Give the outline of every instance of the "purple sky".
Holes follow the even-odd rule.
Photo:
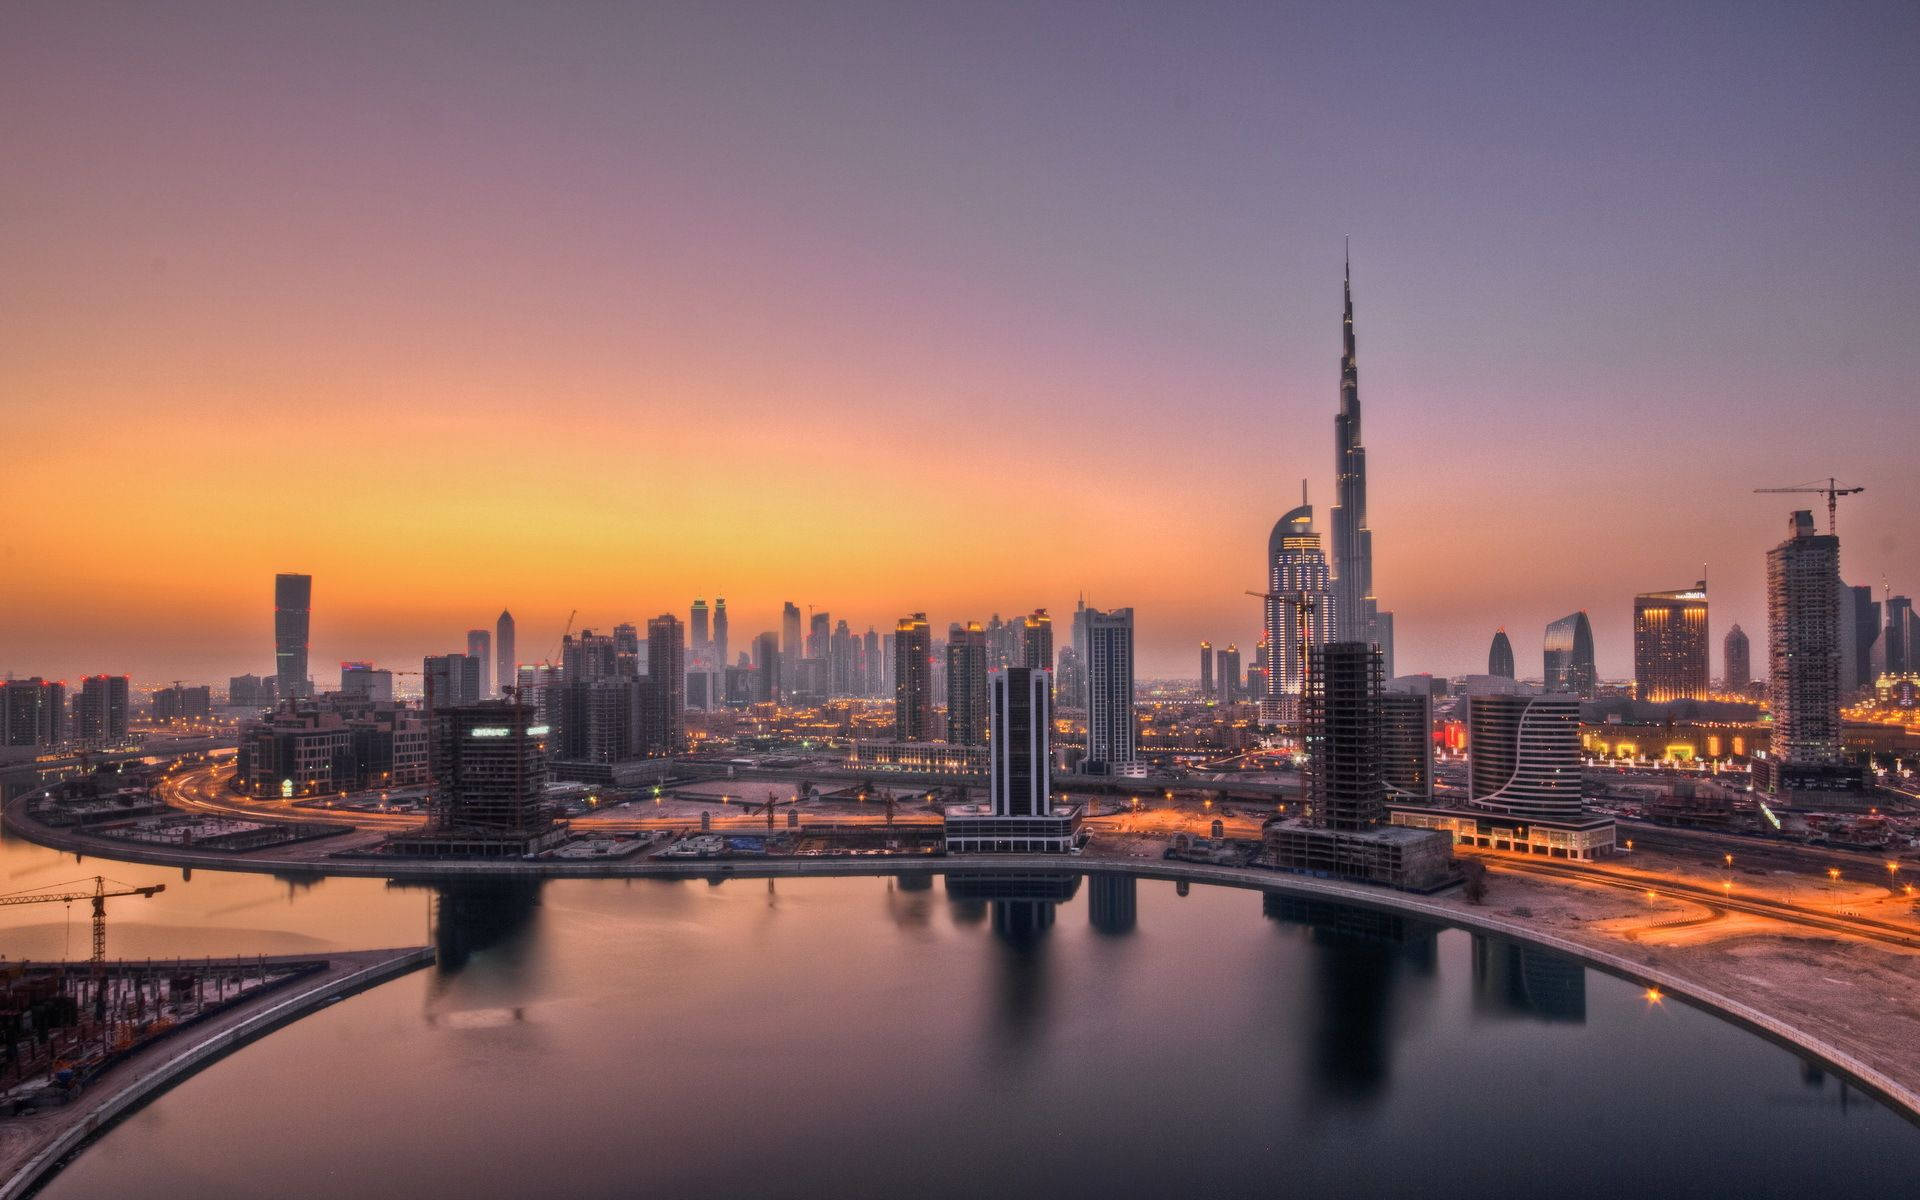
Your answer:
[[[572,606],[600,626],[728,592],[740,643],[794,597],[868,624],[924,607],[939,621],[1090,599],[1139,609],[1144,673],[1191,673],[1194,641],[1254,641],[1260,548],[1305,475],[1330,499],[1342,236],[1353,236],[1379,596],[1398,616],[1401,670],[1480,671],[1494,625],[1512,630],[1522,673],[1538,670],[1539,627],[1574,607],[1593,612],[1604,675],[1626,674],[1631,594],[1712,577],[1715,637],[1736,619],[1763,645],[1763,559],[1793,502],[1749,491],[1835,473],[1868,487],[1840,516],[1849,581],[1920,588],[1915,381],[1920,379],[1920,6],[1904,4],[1503,5],[275,4],[17,4],[0,39],[0,399],[12,428],[8,528],[0,534],[0,670],[215,678],[266,665],[268,575],[311,568],[334,612],[316,622],[315,658],[417,659],[510,603],[543,647]],[[468,544],[463,525],[505,508],[496,540]]]

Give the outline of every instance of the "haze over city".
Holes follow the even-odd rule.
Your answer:
[[[689,6],[616,12],[471,5],[451,24],[427,7],[199,5],[184,10],[58,4],[17,10],[0,56],[1,146],[13,168],[1,238],[0,341],[14,514],[0,540],[1,670],[211,680],[267,667],[269,576],[314,575],[313,661],[415,662],[510,605],[528,658],[546,654],[569,614],[602,627],[725,594],[741,634],[774,628],[785,599],[882,628],[905,611],[947,621],[1090,603],[1136,609],[1142,675],[1192,675],[1195,643],[1257,640],[1264,536],[1306,480],[1321,512],[1331,505],[1343,239],[1351,235],[1378,594],[1395,612],[1399,671],[1477,671],[1496,624],[1512,630],[1523,674],[1537,674],[1539,629],[1574,608],[1592,613],[1601,674],[1629,675],[1632,594],[1710,577],[1715,627],[1764,628],[1762,560],[1785,506],[1750,490],[1835,474],[1868,488],[1842,505],[1843,574],[1855,584],[1920,575],[1909,413],[1920,353],[1911,322],[1920,263],[1912,7],[1597,10],[1194,7]]]

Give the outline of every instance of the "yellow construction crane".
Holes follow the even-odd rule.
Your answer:
[[[165,890],[164,883],[141,887],[119,884],[124,890],[106,891],[104,877],[94,876],[94,890],[90,892],[59,892],[49,894],[45,888],[0,896],[0,905],[10,905],[57,902],[68,903],[80,900],[90,900],[92,909],[92,950],[91,961],[97,965],[105,960],[105,899],[128,896],[150,897]],[[50,887],[70,887],[82,880]]]
[[[1834,477],[1829,477],[1823,487],[1818,482],[1788,487],[1754,488],[1755,494],[1786,494],[1793,493],[1826,495],[1829,518],[1829,535],[1836,535],[1837,499],[1841,496],[1857,494],[1864,491],[1864,487],[1839,487]]]

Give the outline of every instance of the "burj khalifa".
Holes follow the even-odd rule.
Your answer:
[[[1381,649],[1386,677],[1393,677],[1393,614],[1380,611],[1373,591],[1372,533],[1367,520],[1366,453],[1362,435],[1350,259],[1346,263],[1345,298],[1339,410],[1335,420],[1336,465],[1335,503],[1331,512],[1331,564],[1334,613],[1332,636],[1337,641],[1369,641]]]

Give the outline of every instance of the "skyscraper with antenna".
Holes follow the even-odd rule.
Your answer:
[[[1335,425],[1336,456],[1335,501],[1330,514],[1331,568],[1333,601],[1333,640],[1366,641],[1381,647],[1385,676],[1394,675],[1391,614],[1380,614],[1373,588],[1372,533],[1367,516],[1366,452],[1363,438],[1349,249],[1346,257],[1340,399]]]

